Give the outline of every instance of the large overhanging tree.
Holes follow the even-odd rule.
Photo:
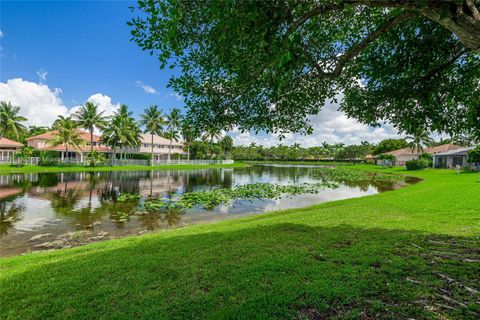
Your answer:
[[[282,133],[288,131],[311,133],[308,117],[319,112],[324,102],[341,97],[341,109],[348,115],[370,125],[376,125],[382,121],[392,122],[400,131],[413,132],[417,127],[453,134],[461,132],[480,134],[480,1],[471,0],[457,1],[361,0],[274,1],[180,0],[142,1],[138,2],[139,15],[131,21],[133,39],[141,48],[159,57],[162,67],[181,67],[181,75],[172,78],[170,83],[176,91],[182,94],[189,109],[188,116],[200,129],[214,124],[223,127],[237,126],[244,130],[263,130]]]

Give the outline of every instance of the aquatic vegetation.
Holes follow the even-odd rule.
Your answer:
[[[266,183],[255,183],[238,186],[231,189],[227,188],[188,192],[176,198],[166,199],[167,198],[144,201],[142,211],[159,211],[171,208],[186,209],[198,206],[207,209],[212,209],[223,204],[228,204],[237,199],[277,199],[283,196],[290,196],[309,193],[312,194],[317,193],[321,190],[328,188],[336,188],[338,184],[331,182],[319,182],[321,183],[290,185],[282,185]]]
[[[135,215],[135,212],[125,212],[119,211],[115,213],[115,214],[111,216],[111,219],[112,221],[125,222],[133,215]]]
[[[138,194],[126,193],[122,193],[117,197],[117,201],[119,202],[123,202],[135,200],[138,200],[142,197]]]
[[[344,182],[374,181],[397,181],[405,178],[399,175],[382,173],[351,169],[335,167],[335,168],[326,168],[318,168],[313,171],[313,177],[314,177],[323,181]]]

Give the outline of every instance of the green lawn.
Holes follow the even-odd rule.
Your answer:
[[[221,164],[200,165],[190,164],[169,164],[150,166],[135,165],[121,166],[104,166],[98,167],[76,166],[68,166],[64,167],[58,166],[54,166],[50,167],[34,165],[28,165],[19,168],[11,166],[7,164],[0,164],[0,174],[21,173],[30,173],[53,172],[78,172],[93,171],[97,172],[112,171],[128,171],[151,170],[182,170],[220,168],[232,168],[245,166],[247,164],[239,163],[225,165]]]
[[[480,185],[477,174],[459,174],[444,170],[428,170],[414,173],[425,181],[403,189],[372,196],[327,203],[311,207],[272,213],[218,223],[192,226],[174,230],[104,242],[71,249],[0,259],[0,318],[5,319],[141,319],[241,318],[246,319],[478,319],[480,312],[480,295],[474,290],[480,290]],[[401,169],[373,169],[367,165],[354,167],[408,173]]]

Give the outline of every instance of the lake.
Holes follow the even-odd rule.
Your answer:
[[[139,216],[125,216],[125,212],[133,212],[144,198],[177,195],[187,192],[217,188],[227,188],[254,183],[272,183],[284,185],[307,183],[314,183],[318,181],[313,174],[317,167],[312,165],[256,165],[249,167],[230,169],[178,170],[111,172],[49,173],[0,175],[0,256],[8,256],[33,251],[75,246],[91,242],[194,224],[220,220],[284,209],[303,207],[328,201],[364,196],[395,189],[406,185],[407,181],[366,181],[351,183],[340,183],[338,188],[323,190],[315,194],[303,194],[276,199],[236,200],[227,205],[222,205],[210,210],[197,207],[185,210],[169,210],[165,212],[153,212]],[[143,198],[136,201],[121,202],[116,200],[120,193],[129,193],[140,194]]]

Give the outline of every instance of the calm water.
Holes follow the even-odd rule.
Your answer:
[[[163,196],[167,194],[181,194],[189,191],[221,187],[228,188],[238,185],[259,182],[267,182],[281,184],[288,184],[316,182],[312,175],[315,166],[258,165],[246,168],[224,169],[118,172],[86,173],[52,173],[0,175],[0,256],[13,255],[29,251],[68,246],[127,235],[138,234],[157,229],[164,229],[209,221],[221,220],[251,214],[257,214],[273,210],[300,207],[328,201],[368,195],[400,187],[402,183],[383,183],[373,182],[342,184],[339,188],[324,190],[317,194],[306,194],[274,200],[238,200],[229,205],[220,206],[212,210],[195,208],[184,211],[172,211],[164,213],[153,213],[125,218],[122,213],[134,210],[138,202],[116,202],[119,192],[138,193],[143,196]],[[43,245],[58,240],[55,245]]]

